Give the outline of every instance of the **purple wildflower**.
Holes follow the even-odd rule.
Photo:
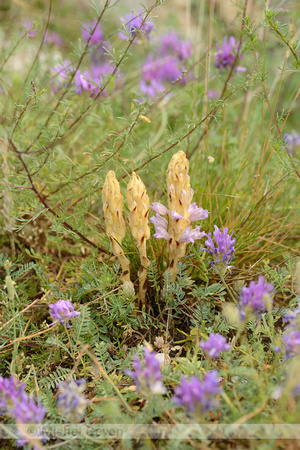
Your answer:
[[[58,89],[58,88],[62,88],[62,87],[67,85],[67,81],[70,76],[74,70],[74,68],[73,68],[68,60],[64,60],[64,64],[60,65],[57,67],[52,67],[52,70],[56,72],[58,74],[55,79],[56,83],[52,83],[52,85],[54,93],[56,93]]]
[[[91,78],[89,73],[90,72],[86,71],[82,74],[81,73],[78,69],[75,75],[75,90],[77,94],[81,95],[83,93],[81,92],[90,91],[91,84],[89,83],[88,79],[90,79]]]
[[[215,371],[208,372],[202,381],[194,376],[188,381],[185,376],[182,376],[180,385],[174,389],[175,395],[172,400],[179,405],[186,407],[189,411],[193,412],[200,409],[201,412],[205,412],[217,405],[217,400],[216,396],[222,392],[219,386],[218,373],[216,369]]]
[[[212,99],[218,98],[219,97],[219,93],[213,90],[208,90],[208,97]]]
[[[167,220],[162,217],[157,213],[155,218],[154,216],[150,218],[150,222],[154,224],[155,228],[155,233],[153,236],[158,239],[164,239],[169,240],[171,237],[167,230],[168,223]]]
[[[167,215],[168,215],[169,211],[168,210],[165,206],[158,202],[154,202],[151,206],[150,204],[150,208],[157,213],[164,216]]]
[[[132,40],[135,36],[138,33],[142,32],[146,34],[147,35],[149,35],[153,28],[153,23],[147,19],[145,22],[143,17],[141,17],[142,13],[140,10],[138,17],[134,14],[127,14],[125,19],[121,17],[121,20],[127,30],[129,34],[129,36],[122,32],[119,32],[119,37],[122,39],[128,40],[128,39]]]
[[[32,37],[36,36],[37,32],[36,30],[36,26],[35,22],[34,22],[30,20],[25,20],[24,23],[25,27],[27,31],[27,37]]]
[[[294,150],[298,149],[300,145],[300,135],[298,134],[294,131],[293,130],[291,134],[286,133],[285,135],[284,133],[284,139],[287,149],[291,152],[292,156],[294,154]]]
[[[59,36],[55,31],[51,31],[53,32],[47,30],[44,38],[44,42],[50,44],[54,44],[58,46],[61,46],[63,43],[62,39]]]
[[[178,61],[174,58],[169,58],[165,59],[157,60],[160,61],[160,75],[161,79],[169,82],[173,82],[175,81],[182,76],[182,70],[184,70],[184,68],[180,69]]]
[[[211,254],[212,260],[210,263],[211,267],[213,267],[216,272],[222,275],[224,275],[226,271],[229,267],[229,264],[232,259],[234,255],[235,250],[234,246],[236,239],[232,239],[233,232],[231,235],[228,235],[228,228],[224,228],[223,233],[215,224],[215,230],[213,234],[215,244],[211,237],[211,233],[206,235],[208,239],[204,244],[209,248],[203,248],[203,250]]]
[[[63,382],[59,384],[59,391],[57,400],[57,404],[58,408],[63,414],[70,423],[78,423],[82,420],[84,416],[85,410],[89,402],[83,394],[86,386],[86,382],[83,378],[78,380],[71,380],[67,382]]]
[[[40,402],[35,400],[32,396],[28,396],[25,390],[25,383],[19,383],[18,379],[14,377],[6,378],[0,377],[0,415],[5,415],[12,416],[17,423],[18,424],[38,424],[42,422],[45,416],[46,411]],[[18,433],[21,438],[17,443],[24,446],[27,442],[27,436],[21,433],[23,428],[19,427]],[[38,431],[36,438],[40,438],[40,430],[36,430]]]
[[[59,299],[55,304],[51,304],[49,305],[50,309],[50,313],[51,317],[57,321],[60,321],[61,325],[66,323],[67,328],[71,328],[68,322],[69,319],[76,317],[80,315],[80,312],[75,312],[74,309],[73,305],[71,304],[70,300],[63,300]]]
[[[248,287],[243,287],[241,292],[240,299],[240,317],[243,322],[246,319],[247,313],[253,313],[258,316],[267,310],[270,304],[273,300],[273,285],[265,282],[264,276],[260,276],[257,283],[253,281],[250,282]]]
[[[90,43],[92,47],[93,46],[99,43],[103,40],[103,33],[100,25],[99,23],[95,29],[96,24],[97,22],[95,19],[94,21],[90,23],[86,23],[81,26],[82,30],[82,35],[85,40],[88,41],[93,30],[95,28],[94,32],[93,33],[91,37]]]
[[[217,49],[217,53],[215,57],[215,64],[217,68],[221,69],[225,69],[232,68],[236,60],[239,44],[236,44],[234,36],[229,36],[229,43],[228,40],[228,36],[226,36],[223,41],[222,48],[220,48],[219,44],[216,44]],[[245,67],[236,66],[235,69],[237,71],[243,72],[247,71]],[[242,59],[244,55],[240,55],[238,59]]]
[[[192,52],[191,41],[186,42],[181,40],[176,32],[172,32],[167,34],[160,36],[160,46],[158,50],[158,54],[163,57],[174,56],[180,60],[185,62],[192,56]]]
[[[180,239],[179,237],[179,242],[194,243],[196,239],[197,240],[200,239],[205,236],[206,236],[206,233],[204,232],[200,232],[200,226],[197,226],[193,229],[190,228],[192,227],[187,227],[181,234]]]
[[[291,330],[290,333],[283,336],[283,340],[286,352],[286,358],[289,358],[295,355],[300,353],[300,331],[296,330]]]
[[[68,79],[70,73],[72,73],[74,69],[71,65],[71,64],[68,60],[64,60],[64,64],[60,65],[56,68],[57,67],[52,67],[52,71],[53,70],[59,74],[59,76],[63,78],[64,79]]]
[[[143,69],[142,78],[140,84],[140,89],[144,94],[149,95],[150,98],[154,98],[158,93],[163,91],[164,89],[162,82],[161,68],[162,64],[161,60],[153,60],[151,53],[147,56]]]
[[[203,220],[207,218],[209,214],[208,210],[204,210],[203,208],[197,206],[195,202],[189,206],[188,211],[190,223],[198,220]]]
[[[91,65],[91,73],[93,78],[96,79],[103,81],[102,80],[107,77],[107,75],[111,74],[113,71],[114,70],[112,66],[108,63],[104,63],[100,65],[94,64]]]
[[[298,307],[293,310],[289,310],[284,316],[283,319],[285,323],[289,323],[289,326],[292,327],[299,326],[300,324],[300,304]]]
[[[220,354],[220,352],[231,349],[230,348],[230,346],[227,342],[225,337],[219,334],[211,333],[206,341],[201,340],[199,344],[199,345],[203,350],[206,354],[212,358],[218,358]]]
[[[91,97],[92,97],[99,92],[99,87],[95,86],[96,81],[92,78],[88,71],[85,71],[83,74],[78,70],[75,75],[75,91],[80,95],[84,92],[89,92]]]
[[[16,421],[24,424],[29,423],[39,423],[43,421],[45,414],[45,410],[39,401],[37,402],[25,392],[25,387],[26,387],[25,383],[21,383],[14,377],[6,378],[0,377],[0,414],[6,415],[7,414],[13,416]]]
[[[124,371],[126,375],[130,376],[135,381],[136,387],[139,392],[151,392],[155,394],[158,393],[162,394],[166,392],[166,389],[163,384],[162,380],[162,376],[160,370],[160,363],[156,356],[156,352],[151,353],[147,347],[144,347],[144,354],[145,356],[143,365],[140,359],[135,354],[132,364],[134,370],[132,371],[127,369]]]

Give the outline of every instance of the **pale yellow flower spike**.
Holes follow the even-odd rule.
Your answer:
[[[130,211],[128,218],[130,228],[139,250],[141,264],[138,275],[139,277],[139,308],[141,309],[145,303],[146,287],[147,269],[150,263],[147,257],[146,250],[146,243],[150,236],[150,230],[148,217],[149,209],[149,198],[146,192],[145,185],[137,174],[133,173],[127,188],[127,194],[126,194],[128,206]]]
[[[123,216],[123,207],[124,203],[123,196],[120,190],[120,186],[118,181],[115,177],[115,173],[113,171],[109,171],[106,177],[102,192],[103,206],[104,215],[105,217],[106,231],[110,239],[112,252],[118,257],[122,270],[122,274],[120,278],[123,283],[123,290],[130,293],[134,293],[134,287],[130,279],[130,262],[125,256],[123,251],[120,245],[126,233],[125,222]]]
[[[185,254],[187,243],[178,241],[182,233],[191,223],[188,217],[188,207],[190,206],[193,195],[193,191],[190,186],[190,178],[188,174],[189,168],[189,162],[184,152],[180,151],[173,155],[168,167],[167,177],[168,206],[170,213],[168,231],[171,237],[167,245],[167,249],[169,253],[169,266],[167,270],[172,273],[172,281],[175,281],[177,270],[177,263]],[[172,211],[176,211],[184,219],[173,220],[171,216]]]

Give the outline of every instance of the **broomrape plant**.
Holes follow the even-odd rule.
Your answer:
[[[249,421],[255,423],[255,437],[264,439],[265,450],[281,447],[283,442],[300,419],[300,375],[299,148],[299,15],[292,1],[287,8],[262,8],[262,2],[237,1],[229,11],[227,0],[212,2],[147,0],[147,6],[107,0],[93,3],[51,0],[27,2],[3,0],[0,7],[0,75],[0,168],[2,172],[0,202],[0,409],[2,446],[13,448],[15,442],[25,448],[121,448],[126,447],[195,448],[204,438],[208,447],[216,445],[209,439],[217,437],[223,448],[234,446],[242,427],[244,447],[256,448]]]

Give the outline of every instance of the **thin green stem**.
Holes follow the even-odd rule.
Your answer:
[[[235,297],[231,289],[227,284],[224,278],[224,277],[220,272],[219,274],[220,278],[226,289],[232,299],[237,306],[238,306],[238,302]]]

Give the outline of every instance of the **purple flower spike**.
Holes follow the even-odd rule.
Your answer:
[[[203,351],[212,358],[218,358],[220,354],[220,352],[230,349],[230,345],[227,343],[226,338],[219,334],[211,333],[209,336],[208,340],[205,341],[201,340],[199,344]]]
[[[28,396],[25,390],[25,383],[20,383],[15,377],[6,378],[0,377],[0,416],[9,416],[13,417],[17,424],[39,424],[43,421],[46,412],[45,409],[40,402],[35,400],[32,396]],[[17,434],[22,438],[17,441],[17,444],[25,446],[28,442],[27,437],[22,434],[22,430],[20,427]],[[36,430],[35,438],[40,439],[44,439],[41,435],[41,431],[38,427]]]
[[[228,40],[228,36],[226,36],[223,41],[222,48],[220,48],[219,44],[216,44],[217,49],[217,53],[215,57],[215,66],[220,69],[228,69],[232,68],[234,64],[236,59],[239,46],[235,41],[235,38],[232,36],[229,37],[229,43]],[[236,66],[234,70],[244,72],[247,71],[245,67]],[[238,59],[242,59],[244,55],[240,55]]]
[[[164,216],[168,215],[169,211],[168,210],[165,206],[158,202],[154,202],[150,207],[152,210],[161,215]]]
[[[29,397],[25,390],[25,383],[20,383],[15,377],[6,378],[0,377],[0,414],[13,416],[16,421],[24,424],[29,423],[39,423],[43,421],[45,414],[45,410],[41,403],[35,401],[33,397]]]
[[[206,236],[206,233],[204,232],[200,232],[200,226],[196,226],[195,229],[191,229],[191,227],[186,228],[181,234],[180,239],[179,237],[179,242],[194,243],[196,239],[197,240],[200,239],[205,236]]]
[[[71,304],[70,300],[63,300],[59,299],[55,304],[51,304],[49,305],[50,309],[50,313],[51,317],[57,321],[60,321],[61,325],[66,323],[68,329],[70,326],[68,322],[69,319],[76,317],[80,315],[80,312],[75,312],[74,309],[73,305]]]
[[[283,336],[283,340],[286,352],[286,359],[300,353],[300,331],[296,330],[292,330],[290,333]]]
[[[243,322],[246,319],[247,313],[253,313],[258,316],[267,310],[271,302],[273,302],[273,298],[272,298],[274,294],[273,289],[273,285],[265,282],[264,276],[260,276],[257,283],[253,281],[250,282],[248,287],[242,288],[239,307],[240,307],[240,317]]]
[[[208,97],[212,99],[218,98],[219,97],[219,93],[213,90],[208,90]]]
[[[298,307],[293,310],[289,310],[285,315],[283,318],[283,319],[285,323],[289,323],[289,326],[292,327],[299,326],[300,324],[300,304]]]
[[[153,28],[153,24],[151,21],[147,20],[143,23],[144,19],[141,15],[143,13],[139,12],[139,17],[134,14],[127,14],[125,19],[121,17],[121,20],[129,33],[129,39],[132,40],[137,33],[137,32],[141,33],[142,32],[146,34],[147,35],[149,35]],[[128,36],[124,33],[120,31],[119,36],[122,39],[128,40]]]
[[[295,152],[300,146],[300,135],[298,134],[294,131],[293,130],[291,134],[288,134],[288,133],[284,135],[284,140],[287,148],[291,154],[293,156]]]
[[[199,220],[203,220],[207,218],[208,218],[209,213],[208,210],[204,210],[203,208],[197,206],[197,205],[195,202],[191,204],[188,209],[189,219],[192,222]]]
[[[91,85],[88,80],[89,79],[91,78],[90,75],[88,71],[85,71],[82,75],[79,69],[75,75],[75,90],[77,94],[81,95],[83,93],[81,92],[89,91]]]
[[[103,40],[103,33],[100,24],[98,24],[92,35],[90,42],[91,46],[93,46],[99,43]],[[95,27],[97,22],[95,19],[92,23],[87,23],[82,25],[82,35],[85,40],[88,41],[92,32],[92,31]]]
[[[222,392],[219,386],[218,374],[217,370],[215,370],[207,373],[203,381],[194,376],[188,381],[185,376],[182,376],[181,383],[179,386],[174,389],[175,395],[172,400],[179,405],[185,407],[191,412],[199,410],[203,413],[217,405],[217,400],[216,396]]]
[[[53,89],[54,93],[56,93],[58,89],[59,89],[67,85],[67,81],[68,79],[71,75],[74,70],[74,68],[73,68],[68,60],[64,60],[64,64],[60,65],[57,67],[52,67],[53,71],[57,72],[58,75],[55,76],[55,80],[56,84],[52,82]]]
[[[171,59],[167,58],[169,59],[163,60],[161,60],[160,75],[162,80],[167,80],[165,81],[173,82],[178,79],[182,74],[182,70],[185,68],[180,68],[177,60],[173,58]]]
[[[181,40],[176,32],[172,32],[167,34],[160,37],[160,47],[158,50],[159,55],[163,57],[169,57],[170,55],[174,56],[180,60],[184,62],[188,60],[192,56],[192,52],[191,41],[186,42]]]
[[[58,46],[61,46],[63,43],[62,39],[59,36],[55,31],[51,31],[53,32],[47,30],[44,38],[44,42],[50,44],[54,44]]]
[[[150,222],[154,224],[155,228],[155,233],[153,236],[158,239],[164,239],[169,240],[171,237],[167,230],[168,223],[167,220],[162,217],[158,214],[157,213],[155,218],[154,216],[150,218]]]
[[[89,403],[83,394],[86,386],[86,382],[83,378],[78,380],[71,380],[67,382],[63,382],[59,384],[59,391],[57,401],[57,405],[59,410],[60,410],[70,423],[79,423],[84,417],[85,410]]]
[[[213,267],[216,272],[223,276],[228,268],[229,268],[229,264],[232,259],[234,255],[235,250],[234,246],[236,239],[232,239],[233,232],[231,235],[228,235],[228,228],[224,228],[223,233],[215,224],[215,230],[213,236],[215,241],[214,243],[211,237],[211,232],[207,236],[208,240],[204,244],[208,247],[202,249],[211,254],[212,260],[210,263],[211,267]]]
[[[156,394],[162,394],[166,392],[166,389],[162,381],[162,376],[160,370],[160,363],[156,356],[156,352],[150,352],[147,347],[144,347],[144,354],[145,356],[143,364],[136,354],[135,354],[132,364],[134,370],[132,371],[127,369],[123,372],[127,375],[134,379],[136,385],[137,391],[145,393],[149,392]]]
[[[140,89],[144,94],[149,95],[150,98],[154,98],[158,93],[163,91],[164,87],[162,83],[163,79],[161,74],[162,62],[161,60],[153,60],[152,54],[149,54],[144,64],[142,78],[140,84]]]

